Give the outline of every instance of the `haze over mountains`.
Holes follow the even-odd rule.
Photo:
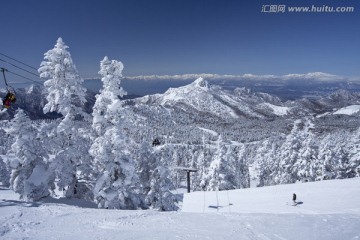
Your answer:
[[[293,100],[304,97],[316,98],[330,93],[340,89],[344,89],[350,91],[360,91],[360,79],[356,77],[344,77],[326,73],[316,72],[314,73],[278,75],[256,75],[252,74],[236,75],[202,74],[165,75],[138,76],[132,77],[125,77],[122,84],[129,94],[139,96],[141,96],[158,93],[163,93],[169,88],[175,88],[189,84],[199,77],[206,79],[211,85],[218,85],[225,89],[233,90],[238,87],[245,87],[257,92],[269,93],[279,97],[284,100]],[[89,89],[96,92],[101,88],[101,83],[100,79],[86,79],[84,85]]]

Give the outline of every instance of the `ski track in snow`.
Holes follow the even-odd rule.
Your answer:
[[[216,132],[212,130],[204,128],[198,127],[198,129],[202,130],[211,134],[214,136],[218,136],[219,134]]]
[[[219,203],[224,205],[219,209],[210,209],[207,205],[215,200],[215,192],[206,192],[205,199],[203,191],[184,195],[183,211],[173,212],[160,212],[153,210],[109,210],[93,208],[86,208],[84,202],[64,199],[56,200],[45,199],[43,202],[31,203],[20,201],[15,193],[3,188],[0,189],[0,239],[34,239],[38,240],[59,239],[149,239],[159,240],[172,239],[210,239],[221,240],[238,239],[261,240],[298,240],[302,239],[331,240],[353,240],[360,239],[360,199],[359,188],[360,178],[355,179],[328,181],[321,182],[229,191],[230,197],[226,197],[226,191],[219,192]],[[303,202],[298,207],[286,206],[286,202],[291,200],[283,196],[291,197],[292,190],[296,191]],[[325,203],[319,196],[329,197],[331,191],[334,196]],[[225,206],[230,198],[233,205]],[[320,209],[315,209],[319,206],[324,206]]]

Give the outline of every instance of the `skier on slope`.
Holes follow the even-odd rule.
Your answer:
[[[294,204],[296,204],[296,195],[297,194],[293,193],[293,198],[292,199]]]

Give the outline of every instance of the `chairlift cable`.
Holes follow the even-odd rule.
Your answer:
[[[17,68],[33,75],[39,78],[40,78],[39,75],[29,71],[23,68],[16,65],[5,60],[0,58],[0,61],[2,61],[13,66]],[[25,81],[25,79],[37,84],[41,85],[43,84],[37,81],[24,76],[8,70],[4,68],[5,70],[6,71],[12,74],[20,77],[24,79]],[[0,55],[4,56],[12,60],[22,64],[28,67],[37,71],[37,69],[36,68],[29,65],[23,62],[9,56],[0,52]],[[3,73],[4,75],[6,74],[4,73]],[[5,80],[5,75],[4,78]],[[7,85],[7,82],[6,83]]]
[[[6,79],[5,72],[5,71],[9,71],[8,70],[4,68],[0,68],[2,73],[3,73],[3,77],[5,84],[7,88],[9,87]]]
[[[35,76],[39,77],[39,75],[29,71],[16,65],[9,62],[0,58],[0,61],[2,61],[8,64],[9,64],[14,67],[24,71]]]
[[[22,64],[28,67],[37,71],[37,69],[36,68],[29,65],[21,61],[15,59],[9,56],[2,53],[0,53],[0,55],[4,56],[12,60]]]
[[[12,74],[28,80],[37,84],[38,84],[42,85],[43,84],[37,81],[24,76],[13,72],[8,70],[6,71]]]

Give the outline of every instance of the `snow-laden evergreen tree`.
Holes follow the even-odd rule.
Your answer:
[[[12,139],[10,135],[6,133],[5,129],[6,129],[9,123],[8,121],[2,120],[4,121],[0,121],[0,135],[2,136],[0,139],[0,153],[1,155],[5,155],[8,150],[9,150],[12,143]]]
[[[44,83],[46,94],[47,92],[47,102],[43,109],[44,113],[55,112],[62,114],[66,118],[72,118],[74,115],[83,113],[81,107],[86,101],[85,97],[86,89],[82,86],[83,80],[79,75],[75,66],[72,60],[70,52],[67,50],[68,46],[63,42],[62,38],[58,38],[54,48],[45,53],[44,56],[45,61],[42,62],[40,67],[38,70],[41,78],[46,79]]]
[[[43,144],[37,136],[37,129],[33,127],[30,119],[26,115],[22,109],[18,109],[7,132],[15,137],[15,141],[11,147],[11,152],[14,153],[16,158],[11,160],[8,165],[11,169],[11,180],[10,178],[11,187],[16,193],[20,194],[20,198],[26,200],[35,201],[47,196],[50,194],[49,189],[49,181],[51,176],[49,176],[47,160],[48,157],[43,148]]]
[[[350,171],[351,171],[350,164],[350,159],[349,152],[346,151],[346,144],[343,142],[341,142],[336,145],[334,150],[337,161],[335,172],[336,174],[335,178],[338,179],[342,179],[347,178]]]
[[[347,175],[348,178],[355,177],[360,177],[360,128],[358,128],[352,135],[347,144],[347,151],[349,154],[349,161]]]
[[[280,161],[277,176],[278,174],[277,183],[282,184],[293,183],[298,180],[298,169],[294,169],[294,165],[300,158],[300,150],[302,146],[302,142],[304,139],[304,120],[299,119],[294,122],[293,128],[286,138],[285,142],[283,144],[280,149],[280,158],[279,156]]]
[[[143,141],[140,145],[139,149],[136,149],[135,156],[136,160],[137,158],[136,165],[136,170],[139,178],[140,188],[141,186],[141,191],[145,197],[150,191],[151,187],[151,185],[150,187],[151,177],[153,172],[157,166],[158,163],[156,157],[153,152],[152,146],[150,145],[149,141]]]
[[[220,134],[216,143],[216,151],[214,155],[207,174],[208,175],[204,176],[201,182],[202,188],[210,191],[236,189],[236,182],[235,177],[231,168],[232,164],[230,164],[227,148]]]
[[[334,151],[336,143],[333,138],[332,134],[327,134],[321,141],[319,144],[318,151],[318,155],[316,159],[315,160],[315,166],[314,164],[316,171],[315,179],[316,181],[323,180],[327,180],[335,178],[336,174],[335,168],[336,170],[337,166],[337,159],[335,151]]]
[[[259,187],[275,184],[272,181],[272,174],[277,172],[279,170],[277,169],[278,163],[277,165],[276,149],[277,145],[273,139],[265,139],[267,140],[260,142],[262,143],[258,145],[257,150],[255,157],[254,168],[255,168],[257,173],[258,173],[258,177],[257,179],[256,176],[253,176],[255,181],[256,178],[258,181],[256,185]]]
[[[207,175],[207,171],[209,166],[207,158],[207,155],[211,155],[208,152],[208,150],[204,134],[202,137],[201,146],[200,151],[199,149],[199,154],[197,155],[196,164],[192,166],[194,168],[198,170],[192,174],[193,191],[194,190],[205,190],[205,186],[202,186],[201,183],[202,179]]]
[[[53,140],[57,147],[56,146],[57,151],[51,164],[51,168],[55,173],[55,175],[58,179],[57,186],[64,191],[65,196],[68,198],[93,199],[92,188],[93,188],[92,169],[91,157],[89,153],[89,148],[91,144],[90,137],[90,132],[86,122],[74,121],[71,126],[72,132],[71,134],[70,131],[66,137],[65,132],[59,132],[59,127],[58,127]],[[50,136],[46,139],[50,140],[52,136]],[[64,120],[60,123],[63,124]]]
[[[94,196],[97,203],[100,208],[134,209],[141,207],[142,200],[139,191],[139,182],[134,160],[131,154],[135,144],[127,135],[126,129],[132,126],[131,120],[132,113],[125,109],[120,98],[127,93],[120,87],[122,76],[123,64],[115,60],[110,61],[106,56],[101,62],[99,72],[102,76],[103,87],[97,96],[93,111],[93,120],[92,127],[95,133],[95,139],[91,147],[90,152],[94,158],[97,171],[100,172],[93,190]]]
[[[169,169],[165,166],[157,166],[152,173],[150,183],[150,190],[146,197],[146,201],[148,205],[155,209],[158,209],[162,211],[174,211],[178,209],[176,205],[177,200],[175,196],[169,191],[175,188],[174,187],[170,178],[170,174]]]
[[[316,177],[316,169],[315,165],[317,154],[318,143],[317,139],[312,131],[313,131],[314,127],[313,120],[308,117],[304,122],[303,130],[302,135],[298,136],[301,137],[301,148],[299,149],[299,153],[298,158],[294,164],[293,169],[294,172],[297,172],[297,180],[304,182],[311,181],[315,181]]]
[[[7,166],[6,161],[5,159],[1,157],[1,155],[6,155],[6,154],[11,147],[11,144],[12,140],[9,134],[7,134],[5,130],[8,126],[9,122],[7,121],[0,121],[0,136],[3,136],[0,138],[0,183],[1,181],[3,186],[8,187],[10,186],[10,171],[8,167]]]
[[[0,182],[1,182],[3,186],[8,187],[10,186],[10,172],[4,161],[2,157],[0,155]]]
[[[94,129],[96,136],[100,136],[104,134],[109,126],[114,125],[113,121],[116,116],[112,116],[113,112],[113,109],[109,108],[110,105],[118,102],[120,98],[127,94],[125,90],[121,87],[122,71],[124,67],[122,62],[114,60],[110,61],[106,56],[100,63],[100,69],[99,74],[103,76],[101,80],[103,84],[102,89],[100,89],[100,94],[96,95],[96,101],[93,108],[93,117],[92,128]]]
[[[84,123],[78,120],[89,121],[89,116],[83,111],[82,106],[86,101],[85,97],[86,89],[82,86],[83,80],[79,75],[68,50],[68,46],[59,38],[54,48],[45,53],[44,61],[41,64],[39,71],[41,78],[46,79],[44,83],[45,91],[47,94],[47,102],[43,109],[44,113],[53,112],[60,113],[63,117],[61,121],[56,125],[56,129],[50,129],[44,126],[48,131],[48,143],[54,143],[51,147],[55,156],[51,164],[51,168],[58,179],[57,185],[61,189],[66,191],[65,196],[70,197],[87,198],[83,195],[89,196],[90,190],[84,184],[79,182],[79,178],[87,179],[87,177],[90,173],[90,157],[88,153],[89,139],[89,132],[86,131],[87,127]]]
[[[142,152],[145,153],[144,150],[148,150],[148,157],[145,158],[145,161],[149,159],[148,163],[146,163],[148,170],[147,177],[149,177],[147,183],[143,183],[143,185],[148,185],[148,191],[146,191],[145,201],[148,207],[159,210],[164,211],[172,211],[177,209],[176,203],[177,201],[176,196],[169,191],[174,189],[173,180],[175,177],[171,178],[171,172],[169,166],[171,163],[175,153],[173,145],[168,143],[160,147],[154,147],[152,152],[150,148],[143,148]],[[175,168],[173,168],[173,173],[176,177],[175,171],[179,171]],[[138,159],[137,161],[143,162],[144,160]],[[144,177],[144,174],[140,175]],[[144,178],[142,182],[145,180]]]
[[[245,154],[245,146],[246,145],[242,144],[238,147],[237,151],[234,151],[235,156],[233,157],[235,158],[234,169],[235,173],[234,174],[235,176],[236,188],[240,189],[243,188],[249,188],[250,186],[250,178],[249,167],[246,161]]]

